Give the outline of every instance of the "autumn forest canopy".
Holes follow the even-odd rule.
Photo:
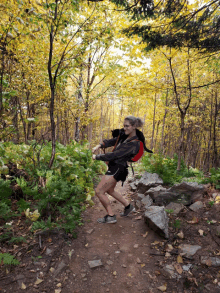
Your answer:
[[[49,168],[53,166],[56,155],[56,144],[68,145],[73,141],[80,142],[87,141],[90,147],[111,136],[111,129],[123,127],[123,118],[128,115],[140,116],[145,122],[143,130],[148,148],[169,157],[178,156],[178,170],[183,159],[187,166],[197,167],[207,172],[213,167],[218,168],[220,147],[219,119],[220,101],[219,93],[220,83],[219,60],[220,38],[220,18],[219,1],[190,1],[174,0],[154,1],[150,0],[132,1],[121,0],[103,1],[58,0],[54,1],[2,0],[0,5],[0,139],[2,143],[12,142],[16,145],[24,143],[27,145],[34,144],[43,146],[48,140],[51,145],[51,153],[47,156]]]

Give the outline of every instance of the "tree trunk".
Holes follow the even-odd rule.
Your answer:
[[[20,139],[19,131],[18,122],[18,106],[17,97],[14,97],[13,102],[14,110],[15,108],[14,113],[15,113],[13,118],[12,120],[15,130],[16,133],[14,138],[13,140],[15,144],[18,144]]]
[[[218,101],[218,95],[216,90],[215,95],[215,104],[213,124],[213,167],[215,168],[219,167],[219,161],[218,156],[217,143],[216,145],[217,135],[216,130],[217,120],[219,108]]]
[[[154,110],[153,119],[152,134],[151,143],[150,148],[152,151],[154,144],[154,137],[155,125],[155,121],[156,107],[156,99],[157,97],[155,93],[154,104]]]
[[[76,116],[75,129],[75,139],[78,143],[80,139],[80,109],[83,101],[82,97],[83,83],[83,71],[81,66],[80,73],[78,83],[78,97],[77,97],[78,99],[79,113],[77,117]]]
[[[180,171],[181,169],[181,160],[183,156],[184,140],[184,134],[185,118],[185,113],[181,113],[181,128],[180,126],[181,130],[180,141],[178,154],[178,158],[177,171]]]
[[[167,88],[166,95],[165,110],[163,118],[162,130],[161,137],[161,143],[160,150],[163,154],[164,150],[164,135],[165,123],[166,117],[168,110],[167,111],[168,101],[168,90]]]
[[[19,98],[17,98],[18,103],[20,112],[21,122],[22,120],[24,135],[26,145],[27,143],[27,134],[26,127],[26,123],[24,119],[22,109]]]

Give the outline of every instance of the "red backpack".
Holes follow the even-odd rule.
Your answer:
[[[144,152],[144,146],[142,141],[138,140],[135,140],[140,142],[140,147],[139,151],[131,160],[131,162],[136,162],[143,156]]]

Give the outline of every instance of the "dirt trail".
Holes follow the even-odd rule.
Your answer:
[[[153,231],[149,229],[143,219],[143,211],[138,211],[123,219],[119,215],[122,210],[123,206],[110,197],[113,209],[117,217],[117,224],[97,224],[97,218],[105,216],[105,212],[98,200],[94,197],[95,205],[86,209],[82,214],[84,225],[78,228],[78,235],[76,239],[60,231],[49,232],[36,235],[27,243],[18,248],[16,256],[20,262],[19,266],[12,267],[8,274],[0,263],[0,293],[21,293],[25,292],[32,293],[102,293],[106,292],[115,293],[158,293],[163,291],[169,293],[213,292],[211,293],[220,293],[220,274],[219,267],[209,262],[201,266],[201,257],[220,256],[220,240],[215,234],[216,229],[220,222],[220,205],[210,205],[210,196],[215,191],[209,190],[210,195],[203,198],[203,207],[198,212],[194,212],[187,208],[178,216],[170,215],[170,237],[167,241]],[[179,264],[179,245],[182,244],[201,245],[201,249],[191,258],[185,257]],[[122,188],[119,183],[116,189],[130,201],[135,198],[135,194],[130,191],[128,182]],[[90,268],[89,261],[100,260],[102,265],[95,268]],[[175,235],[181,230],[174,226],[178,221],[185,238],[179,238]],[[174,271],[167,275],[163,273],[165,266],[169,269],[173,267]],[[183,268],[190,265],[190,270]],[[196,219],[195,223],[191,219]],[[4,252],[4,246],[1,250]]]
[[[99,202],[95,198],[95,206],[86,210],[83,215],[85,224],[80,231],[77,239],[74,244],[74,254],[69,266],[73,278],[69,277],[68,281],[62,292],[97,293],[112,292],[110,293],[156,292],[151,290],[151,283],[154,288],[156,279],[154,272],[156,268],[153,257],[149,256],[150,248],[150,244],[156,240],[161,241],[161,238],[147,227],[141,218],[139,213],[134,213],[125,218],[121,218],[119,214],[123,209],[122,205],[110,198],[113,209],[117,217],[117,224],[101,224],[97,223],[97,218],[105,215],[105,211]],[[102,266],[90,269],[88,262],[93,260],[101,260]],[[117,189],[128,198],[128,186],[127,184],[122,188],[119,183]],[[148,232],[148,236],[142,237],[146,232]],[[162,285],[160,282],[158,286]]]

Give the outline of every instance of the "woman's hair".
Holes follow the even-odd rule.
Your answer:
[[[128,120],[131,125],[136,127],[137,128],[138,128],[142,127],[144,123],[141,118],[132,116],[128,116],[124,119],[127,120]]]

